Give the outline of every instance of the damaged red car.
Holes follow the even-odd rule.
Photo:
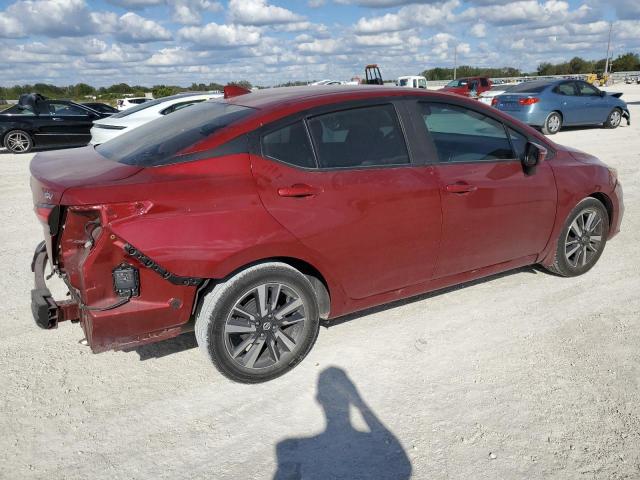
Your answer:
[[[499,111],[460,96],[404,88],[327,86],[264,90],[223,100],[206,101],[152,122],[101,145],[38,154],[31,163],[31,185],[36,214],[44,228],[44,241],[37,247],[32,264],[37,286],[32,292],[32,309],[37,325],[48,330],[64,320],[78,321],[93,352],[129,348],[194,331],[199,345],[223,374],[237,382],[263,382],[289,371],[308,354],[318,335],[320,321],[522,266],[538,264],[559,275],[574,276],[587,272],[598,261],[607,241],[619,231],[623,211],[622,190],[615,171],[591,155],[557,145],[533,129]],[[47,265],[65,281],[71,296],[62,302],[53,299],[44,279]]]

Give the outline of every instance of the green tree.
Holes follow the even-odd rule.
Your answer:
[[[627,71],[635,71],[640,70],[640,58],[638,54],[632,53],[627,53],[618,56],[612,63],[612,71],[622,72]]]

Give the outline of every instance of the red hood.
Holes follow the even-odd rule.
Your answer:
[[[30,166],[31,176],[31,186],[34,204],[59,204],[63,194],[68,188],[98,185],[130,177],[142,169],[141,167],[125,165],[109,160],[98,154],[93,146],[88,146],[82,148],[68,149],[39,153],[32,160]]]

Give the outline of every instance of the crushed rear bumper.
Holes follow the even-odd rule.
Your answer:
[[[52,295],[45,282],[45,269],[48,258],[46,246],[45,242],[41,242],[36,248],[31,265],[31,269],[34,274],[34,278],[35,288],[31,290],[31,309],[36,324],[43,329],[49,329],[56,328],[59,322],[67,320],[79,320],[79,305],[75,302],[70,300],[57,302],[53,299]]]

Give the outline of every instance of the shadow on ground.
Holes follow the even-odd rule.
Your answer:
[[[525,272],[533,274],[538,274],[540,267],[528,266],[504,272],[461,284],[389,303],[376,307],[371,308],[326,321],[322,321],[321,325],[326,328],[335,327],[347,322],[372,314],[381,312],[448,293],[454,291],[470,287],[494,280],[503,277]],[[177,337],[159,342],[145,345],[128,350],[126,352],[136,352],[142,361],[154,358],[159,358],[176,353],[198,347],[195,336],[192,332],[183,334]]]
[[[410,460],[396,437],[387,429],[361,397],[356,387],[342,369],[330,366],[319,374],[316,398],[326,418],[326,428],[321,434],[312,437],[290,438],[282,441],[276,445],[277,470],[273,478],[277,480],[374,479],[383,479],[403,480],[410,478],[412,470]],[[367,427],[367,431],[356,430],[351,423],[350,409],[358,410]]]

